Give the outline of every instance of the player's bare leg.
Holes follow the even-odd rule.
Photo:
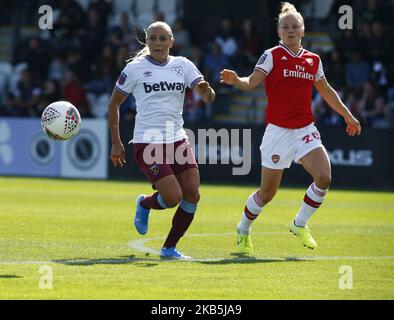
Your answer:
[[[307,224],[308,221],[320,206],[324,200],[327,191],[331,182],[331,168],[328,156],[326,150],[323,148],[318,148],[313,150],[299,160],[305,169],[313,178],[314,182],[309,187],[306,192],[300,209],[295,218],[290,225],[290,231],[301,239],[302,243],[308,248],[313,249],[317,247],[317,243],[313,238]]]
[[[312,176],[317,187],[324,190],[328,189],[331,183],[331,167],[328,155],[325,148],[316,148],[306,155],[299,160],[307,172]]]
[[[249,254],[253,253],[253,245],[252,245],[250,232],[252,223],[260,213],[265,205],[271,201],[275,195],[279,187],[283,173],[283,169],[278,170],[266,168],[263,167],[261,171],[261,182],[260,189],[256,191],[248,198],[239,224],[237,230],[237,248],[240,253]]]

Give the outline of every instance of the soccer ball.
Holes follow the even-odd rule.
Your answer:
[[[58,101],[52,103],[46,107],[42,114],[41,119],[41,125],[44,132],[47,136],[55,140],[59,140],[61,141],[70,139],[78,133],[80,129],[81,122],[81,118],[79,113],[77,109],[74,105],[69,102],[65,101]]]

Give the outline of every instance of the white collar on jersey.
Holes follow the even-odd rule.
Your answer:
[[[160,62],[151,57],[152,56],[146,55],[145,58],[150,62],[155,65],[160,66],[164,66],[168,64],[170,60],[170,56],[168,56],[168,59],[166,61],[162,62]]]
[[[304,50],[302,46],[300,44],[300,49],[298,53],[296,54],[292,53],[294,52],[290,50],[290,48],[281,41],[279,42],[279,46],[283,48],[285,50],[291,55],[294,57],[299,57],[303,54]]]

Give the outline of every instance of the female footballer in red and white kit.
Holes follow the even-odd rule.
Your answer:
[[[114,166],[123,166],[125,162],[125,150],[120,138],[119,129],[119,108],[121,104],[130,93],[135,97],[137,109],[132,143],[135,161],[157,191],[149,196],[143,195],[137,196],[134,224],[139,234],[146,234],[148,229],[148,220],[151,209],[161,210],[178,206],[172,221],[172,227],[159,254],[163,257],[178,259],[185,259],[190,258],[176,249],[177,244],[192,222],[200,196],[199,191],[200,178],[197,164],[183,125],[182,113],[186,87],[190,87],[198,93],[204,101],[211,103],[215,98],[215,93],[192,62],[186,58],[170,56],[169,51],[174,42],[172,31],[169,25],[163,22],[154,22],[146,30],[146,46],[126,65],[118,79],[109,104],[108,119],[112,145],[110,158]]]
[[[313,178],[313,182],[307,190],[300,208],[290,226],[290,231],[301,239],[303,245],[311,249],[317,248],[317,244],[311,235],[307,222],[323,202],[331,181],[331,169],[328,155],[321,141],[319,132],[315,126],[311,107],[313,85],[329,106],[343,117],[346,123],[346,131],[349,136],[359,135],[361,131],[360,124],[343,103],[335,91],[329,84],[324,75],[321,58],[317,55],[301,47],[301,39],[304,35],[304,24],[303,17],[292,4],[286,2],[282,4],[278,22],[278,34],[281,40],[279,45],[265,51],[258,61],[252,74],[247,77],[239,77],[234,71],[226,69],[222,70],[220,75],[221,83],[231,85],[242,90],[254,89],[264,81],[267,97],[266,121],[267,125],[260,148],[262,169],[260,188],[248,198],[242,217],[237,229],[237,248],[242,253],[254,253],[250,235],[252,222],[256,219],[263,209],[274,197],[279,187],[284,169],[289,168],[292,162],[300,163]]]

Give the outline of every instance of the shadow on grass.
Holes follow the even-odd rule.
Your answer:
[[[232,253],[233,258],[220,258],[216,259],[214,258],[183,260],[164,259],[154,255],[147,254],[143,257],[134,255],[128,256],[122,256],[118,258],[99,258],[95,259],[79,258],[52,260],[52,262],[72,266],[110,265],[133,264],[138,267],[154,267],[158,265],[162,262],[179,262],[183,263],[187,262],[192,263],[196,263],[212,265],[237,264],[273,263],[286,262],[299,262],[314,261],[312,259],[293,257],[255,257],[251,255],[236,253]]]
[[[197,261],[203,264],[215,265],[228,264],[245,264],[264,263],[268,263],[291,262],[300,262],[313,261],[304,258],[292,257],[282,257],[284,258],[274,257],[260,258],[245,254],[237,253],[229,254],[235,258],[222,259],[218,260],[215,259],[211,260],[203,260]]]
[[[122,256],[118,258],[99,258],[95,259],[77,258],[68,259],[52,260],[52,262],[72,266],[81,266],[102,265],[106,265],[104,264],[112,265],[131,264],[135,264],[142,267],[152,267],[157,265],[157,259],[151,259],[146,254],[146,258],[138,257],[132,255],[130,256]]]
[[[0,279],[13,279],[22,278],[22,276],[13,275],[9,275],[8,274],[4,275],[0,275]]]

